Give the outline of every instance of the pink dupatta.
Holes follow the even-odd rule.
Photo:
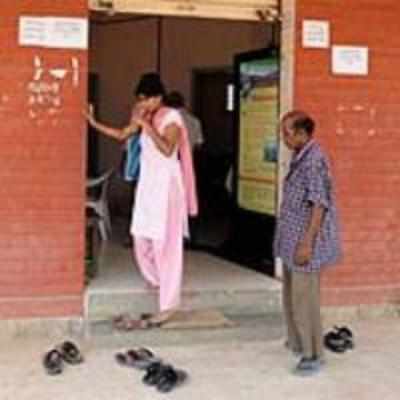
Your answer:
[[[181,127],[181,136],[178,146],[179,157],[182,174],[188,212],[189,216],[194,216],[198,215],[198,204],[196,186],[196,180],[193,165],[192,151],[191,148],[187,129],[184,122]],[[172,109],[167,107],[163,107],[159,109],[154,117],[154,122],[156,126],[159,126],[162,119]]]

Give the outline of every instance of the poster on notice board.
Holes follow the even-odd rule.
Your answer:
[[[277,205],[277,179],[278,145],[279,99],[279,81],[280,71],[279,54],[273,50],[261,50],[240,55],[235,60],[236,84],[240,86],[237,95],[237,121],[238,127],[236,185],[237,203],[240,209],[275,217]]]

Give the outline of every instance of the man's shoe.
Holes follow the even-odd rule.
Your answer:
[[[306,377],[315,375],[320,372],[324,363],[323,359],[317,358],[309,358],[303,357],[299,362],[296,367],[294,371],[294,374],[298,376]]]

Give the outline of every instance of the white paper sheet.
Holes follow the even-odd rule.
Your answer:
[[[88,49],[88,20],[85,18],[69,18],[47,17],[32,17],[20,16],[19,33],[19,45],[24,46],[73,49]]]
[[[369,51],[368,47],[344,46],[333,46],[332,51],[332,71],[334,74],[347,75],[355,75],[364,76],[368,75],[369,69]]]
[[[303,20],[303,38],[302,43],[304,48],[329,48],[330,44],[330,25],[328,21],[312,20]]]

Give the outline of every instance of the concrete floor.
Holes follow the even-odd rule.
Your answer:
[[[203,252],[195,251],[185,251],[185,258],[184,283],[183,291],[225,289],[228,287],[234,290],[240,289],[245,290],[258,290],[280,286],[277,282],[265,275],[253,271],[230,262]],[[122,247],[120,244],[114,241],[107,242],[101,252],[98,275],[90,284],[88,290],[93,292],[100,291],[107,289],[111,290],[114,289],[138,291],[143,291],[145,287],[143,279],[141,277],[132,254],[131,249]]]
[[[290,374],[296,360],[283,348],[283,337],[269,337],[268,333],[260,330],[260,336],[251,341],[244,340],[239,336],[234,340],[227,334],[227,340],[222,342],[204,341],[200,343],[190,343],[191,332],[184,332],[186,343],[166,347],[161,339],[158,346],[152,347],[161,357],[179,367],[186,369],[191,376],[187,384],[167,396],[172,399],[211,400],[260,400],[264,399],[283,400],[398,400],[400,391],[400,382],[398,375],[400,360],[400,325],[398,320],[381,319],[372,321],[359,321],[352,325],[356,340],[356,349],[343,355],[327,354],[327,366],[318,376],[311,378],[300,378]],[[132,335],[120,336],[117,342],[111,337],[100,342],[95,339],[80,344],[87,361],[79,367],[67,366],[63,374],[57,377],[50,377],[45,374],[41,366],[42,353],[55,343],[49,339],[14,340],[3,344],[0,356],[0,373],[1,379],[0,396],[2,400],[29,400],[33,399],[48,400],[96,400],[155,399],[161,396],[152,388],[145,387],[141,382],[142,372],[119,367],[113,360],[114,351],[144,344]]]

